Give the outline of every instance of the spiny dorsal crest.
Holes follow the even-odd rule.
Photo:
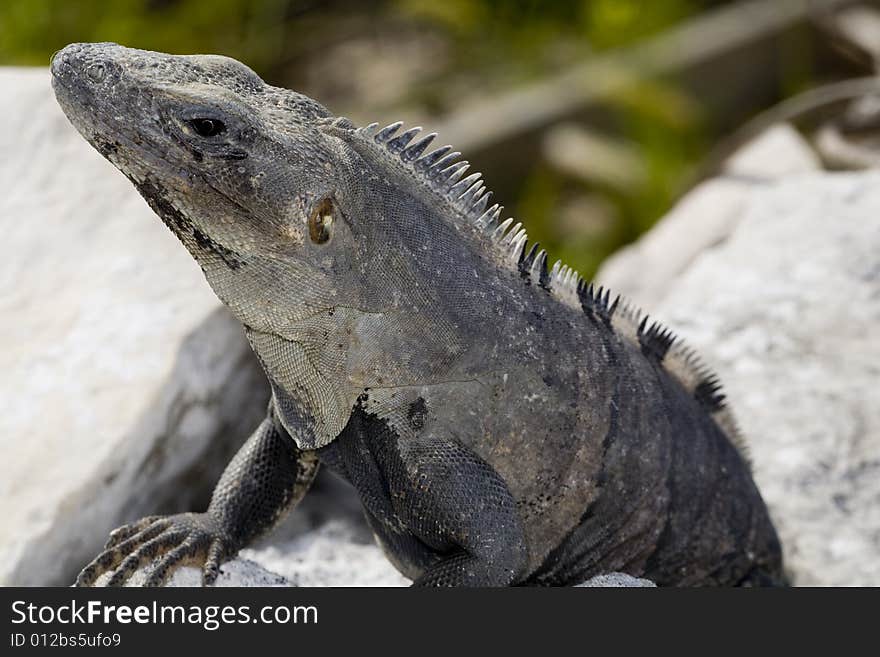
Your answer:
[[[415,127],[399,133],[403,123],[399,121],[380,129],[377,122],[356,130],[390,153],[419,180],[447,201],[455,216],[479,229],[505,264],[517,270],[526,283],[538,285],[561,302],[584,313],[589,319],[603,322],[624,339],[637,346],[647,358],[663,366],[713,417],[720,427],[748,461],[746,448],[734,419],[725,403],[718,377],[703,364],[694,351],[687,347],[669,330],[617,296],[612,299],[610,291],[586,282],[576,271],[558,260],[548,272],[546,252],[535,242],[527,250],[527,235],[524,228],[512,218],[500,220],[503,207],[497,204],[488,205],[492,194],[486,187],[479,173],[466,174],[470,163],[459,159],[461,153],[447,145],[425,153],[437,134],[432,132],[416,140],[423,128]]]
[[[748,446],[730,409],[726,403],[719,377],[706,365],[695,351],[659,322],[652,322],[647,314],[629,303],[621,302],[619,311],[613,315],[612,325],[618,334],[638,345],[644,355],[649,359],[661,365],[665,371],[680,383],[712,417],[750,466]]]
[[[503,207],[497,204],[489,205],[492,194],[486,187],[479,172],[465,175],[470,167],[469,162],[459,159],[462,154],[448,145],[437,148],[426,154],[425,152],[437,134],[432,132],[416,140],[423,128],[416,127],[400,132],[403,123],[399,121],[380,129],[376,122],[358,130],[364,137],[372,140],[393,155],[419,180],[447,201],[457,217],[480,229],[494,247],[494,251],[514,266],[519,263],[527,241],[526,231],[511,218],[500,220]],[[546,256],[542,261],[546,267]]]

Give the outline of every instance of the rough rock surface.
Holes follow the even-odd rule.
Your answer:
[[[646,579],[638,578],[632,576],[624,573],[610,573],[596,576],[578,586],[583,587],[604,588],[619,587],[638,588],[657,587],[652,581]]]
[[[632,259],[630,266],[654,286],[668,286],[662,302],[651,310],[690,343],[720,375],[751,450],[757,480],[780,532],[788,567],[797,585],[880,585],[880,385],[880,344],[880,173],[794,175],[754,190],[735,217],[735,229],[723,241],[699,254],[684,271],[672,277],[648,257]],[[682,232],[702,218],[692,215],[679,223]],[[633,291],[624,286],[615,291],[630,295]],[[668,246],[674,244],[676,235],[666,236]]]
[[[379,566],[366,577],[361,573],[351,572],[347,578],[338,578],[338,573],[334,568],[328,572],[329,578],[322,574],[314,580],[308,579],[289,580],[266,569],[254,562],[243,558],[239,558],[224,565],[215,585],[219,587],[278,586],[380,586],[387,587],[408,585],[410,581],[401,577],[396,581],[386,575]],[[657,587],[649,580],[638,578],[622,573],[610,573],[596,576],[577,586],[588,588],[634,588]],[[169,585],[176,587],[200,587],[200,573],[194,568],[183,568],[176,572]],[[131,579],[128,585],[139,586],[143,580],[144,572],[139,570]],[[347,555],[343,554],[334,553],[340,558]]]
[[[219,587],[284,587],[291,586],[290,582],[283,577],[267,570],[255,562],[242,558],[238,558],[223,565],[214,586]],[[201,587],[201,576],[200,571],[192,567],[185,567],[177,570],[167,585],[174,587]],[[131,577],[125,585],[131,587],[137,587],[142,586],[145,580],[146,570],[138,570]],[[95,585],[102,587],[110,576],[108,572],[99,578]]]

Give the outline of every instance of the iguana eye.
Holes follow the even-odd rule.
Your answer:
[[[225,131],[226,127],[223,122],[215,119],[205,118],[196,118],[189,121],[190,124],[196,133],[203,137],[213,137]]]
[[[325,198],[317,205],[310,216],[308,221],[310,238],[314,243],[320,244],[326,243],[330,238],[334,217],[334,209],[332,200],[329,198]]]

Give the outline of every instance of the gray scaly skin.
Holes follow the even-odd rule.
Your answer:
[[[207,512],[146,519],[114,531],[104,552],[83,570],[77,583],[88,586],[104,571],[119,585],[140,565],[151,564],[147,583],[160,584],[184,562],[202,566],[205,584],[214,581],[221,563],[275,524],[304,495],[320,462],[337,471],[357,488],[369,523],[392,562],[418,585],[576,584],[603,572],[621,571],[666,585],[783,584],[780,544],[745,460],[734,444],[735,428],[716,381],[671,334],[558,263],[548,272],[546,255],[492,205],[478,174],[465,177],[466,166],[448,146],[431,151],[418,129],[357,127],[303,95],[266,85],[250,68],[219,56],[174,56],[103,44],[74,44],[57,53],[52,64],[54,89],[65,114],[88,141],[126,175],[200,265],[212,289],[241,321],[274,391],[267,418],[225,470]]]

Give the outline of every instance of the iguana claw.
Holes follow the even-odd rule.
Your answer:
[[[106,586],[121,586],[143,565],[151,563],[143,586],[161,586],[176,569],[185,565],[201,566],[203,584],[207,586],[214,583],[219,573],[220,564],[235,552],[217,529],[211,516],[203,513],[185,513],[172,516],[150,516],[116,529],[111,533],[104,550],[81,571],[76,580],[75,586],[92,586],[104,573],[111,573]]]

